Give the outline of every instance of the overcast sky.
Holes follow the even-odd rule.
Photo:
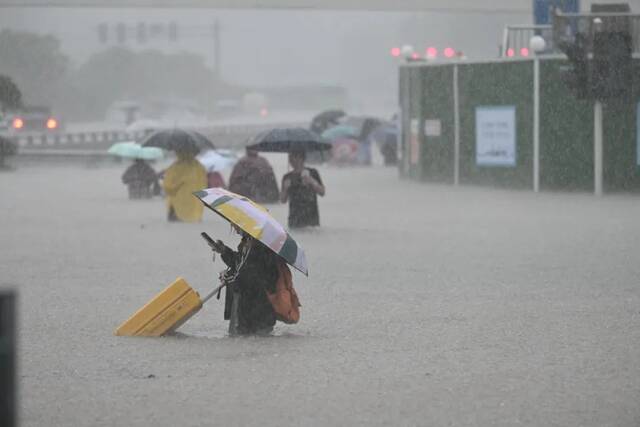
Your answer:
[[[58,9],[3,9],[0,18],[0,27],[50,33],[60,38],[63,50],[77,63],[104,47],[98,42],[97,29],[99,23],[106,22],[113,28],[119,21],[134,26],[137,22],[158,23],[177,22],[179,30],[179,41],[172,44],[166,41],[149,43],[145,46],[169,51],[188,50],[204,55],[209,63],[213,63],[213,51],[210,27],[216,18],[220,22],[222,53],[221,70],[227,81],[243,84],[276,86],[305,83],[339,84],[346,87],[356,104],[382,104],[395,103],[397,80],[397,62],[389,53],[392,47],[410,43],[422,52],[427,46],[450,46],[463,51],[469,58],[496,57],[504,24],[531,23],[531,16],[481,14],[457,15],[438,13],[283,11],[148,10]],[[140,48],[134,42],[129,47]]]

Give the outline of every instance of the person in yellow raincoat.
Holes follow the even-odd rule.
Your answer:
[[[198,198],[194,197],[192,193],[206,188],[207,184],[207,176],[206,171],[202,165],[195,158],[194,153],[186,152],[177,152],[178,160],[171,165],[164,173],[163,188],[167,197],[168,215],[168,221],[197,222],[201,221],[204,206]]]

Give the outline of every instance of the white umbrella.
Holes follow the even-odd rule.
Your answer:
[[[223,153],[213,150],[209,150],[205,152],[200,154],[196,158],[204,167],[208,172],[217,172],[232,166],[238,161],[237,157],[230,153]]]

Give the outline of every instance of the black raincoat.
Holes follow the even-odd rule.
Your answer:
[[[266,333],[271,331],[276,321],[275,313],[267,297],[266,292],[274,293],[278,276],[277,255],[258,241],[249,237],[243,237],[236,252],[226,246],[221,256],[228,268],[222,279],[228,282],[225,295],[225,305],[224,320],[230,320],[229,331],[230,335],[243,334]]]

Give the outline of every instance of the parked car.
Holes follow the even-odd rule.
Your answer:
[[[3,120],[5,125],[10,133],[27,132],[52,132],[62,130],[62,124],[59,118],[55,117],[52,113],[50,107],[38,106],[31,106],[25,107],[18,111],[7,113]]]

